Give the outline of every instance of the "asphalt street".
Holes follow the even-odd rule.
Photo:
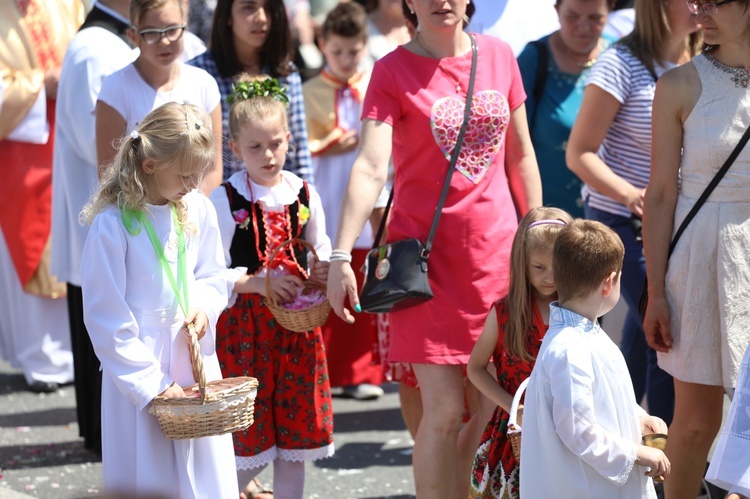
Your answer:
[[[22,375],[0,360],[0,499],[20,499],[35,497],[68,499],[97,497],[101,495],[101,463],[97,456],[85,450],[79,437],[75,411],[75,391],[70,385],[53,394],[35,394],[28,391]],[[331,458],[306,464],[306,481],[305,496],[310,499],[387,498],[414,498],[411,464],[412,441],[401,419],[395,385],[385,385],[386,395],[375,401],[362,401],[334,398],[334,425],[336,452]],[[272,474],[269,468],[260,475],[263,482],[270,485]]]

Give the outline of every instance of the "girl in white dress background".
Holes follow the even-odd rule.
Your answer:
[[[129,38],[140,51],[138,58],[131,64],[111,74],[103,81],[96,105],[96,136],[97,156],[100,172],[115,156],[119,139],[135,128],[148,112],[167,102],[190,102],[209,113],[215,136],[216,159],[206,176],[202,189],[207,194],[222,181],[221,130],[221,97],[217,83],[211,75],[201,69],[183,64],[180,59],[184,49],[184,35],[186,27],[183,0],[132,0],[130,7],[130,21],[132,25],[127,32]]]
[[[207,114],[188,104],[167,103],[148,114],[122,144],[113,164],[105,171],[100,188],[81,214],[92,225],[84,248],[81,274],[85,321],[95,351],[103,366],[102,390],[103,478],[105,493],[158,494],[168,497],[236,499],[239,495],[233,470],[234,460],[231,435],[171,441],[164,437],[156,419],[146,408],[155,396],[184,397],[182,387],[194,384],[185,327],[192,322],[198,334],[207,381],[222,378],[215,351],[214,327],[228,297],[222,246],[214,208],[206,196],[194,191],[214,162],[214,138]]]

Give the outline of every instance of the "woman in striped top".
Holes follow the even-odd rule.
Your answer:
[[[585,182],[582,193],[586,218],[600,221],[615,229],[624,242],[626,250],[623,272],[622,292],[629,309],[622,332],[621,348],[628,364],[638,402],[647,393],[650,412],[669,423],[673,417],[674,391],[672,377],[658,368],[656,354],[646,343],[637,305],[645,283],[645,257],[630,227],[631,217],[642,217],[644,192],[649,179],[651,144],[651,109],[657,77],[667,69],[686,62],[699,51],[700,45],[698,26],[683,0],[636,0],[636,22],[634,31],[604,53],[593,67],[587,81],[579,114],[571,132],[566,153],[567,166]]]

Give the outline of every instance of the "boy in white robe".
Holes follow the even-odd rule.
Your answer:
[[[624,248],[616,233],[599,222],[576,220],[560,232],[553,251],[553,269],[559,300],[551,304],[549,329],[544,339],[526,391],[520,471],[520,492],[522,498],[611,499],[656,498],[652,476],[669,477],[670,463],[661,450],[641,445],[642,434],[667,432],[667,426],[661,419],[647,414],[636,402],[628,370],[621,352],[597,323],[597,318],[611,310],[618,301]]]

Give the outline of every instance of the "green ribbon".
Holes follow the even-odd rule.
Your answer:
[[[145,228],[151,243],[160,261],[163,270],[166,275],[177,298],[180,307],[185,317],[187,317],[189,308],[188,293],[188,284],[186,274],[185,247],[185,240],[182,226],[178,219],[175,206],[171,204],[171,211],[172,217],[178,236],[178,277],[182,285],[182,292],[181,294],[170,266],[166,259],[163,247],[151,223],[149,218],[144,212],[127,209],[122,209],[122,219],[125,226],[129,233],[136,235],[140,233],[140,227],[136,226],[136,221]]]

